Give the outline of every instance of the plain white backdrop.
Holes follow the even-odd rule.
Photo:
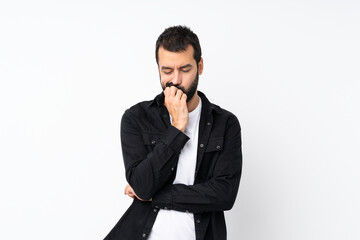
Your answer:
[[[243,153],[243,173],[236,202],[232,210],[226,212],[228,240],[271,240],[360,239],[360,193],[359,188],[360,176],[360,95],[360,46],[360,3],[354,0],[242,1],[118,1],[4,1],[0,2],[0,229],[0,239],[13,240],[23,239],[52,240],[102,240],[125,212],[132,200],[123,193],[126,182],[120,144],[120,120],[125,109],[140,101],[151,99],[161,91],[155,56],[155,42],[159,34],[167,27],[180,24],[189,26],[199,37],[203,52],[204,72],[200,77],[199,88],[213,102],[237,115],[242,127]]]

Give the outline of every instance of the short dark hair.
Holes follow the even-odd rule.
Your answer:
[[[196,34],[187,27],[178,25],[179,26],[173,26],[165,29],[163,33],[159,36],[156,42],[156,61],[159,65],[158,52],[161,45],[166,51],[176,52],[185,51],[188,45],[192,45],[194,52],[193,56],[196,61],[197,66],[201,59],[201,49],[200,45],[199,40]]]

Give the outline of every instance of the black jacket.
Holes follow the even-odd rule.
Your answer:
[[[141,201],[136,198],[121,218],[109,233],[104,240],[134,240],[147,239],[156,218],[159,209],[171,209],[184,212],[188,211],[194,213],[196,239],[213,240],[226,240],[226,225],[223,211],[231,209],[235,201],[238,191],[242,168],[241,133],[240,125],[236,116],[230,112],[214,104],[210,103],[203,93],[198,90],[198,94],[202,101],[202,107],[200,119],[199,134],[194,185],[172,184],[175,178],[177,164],[180,152],[188,140],[188,136],[170,124],[169,113],[163,104],[164,93],[157,95],[154,100],[141,102],[126,110],[121,121],[121,142],[127,181],[141,199],[152,199],[152,201]]]

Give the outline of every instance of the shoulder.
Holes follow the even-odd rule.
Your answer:
[[[208,106],[212,112],[219,116],[223,117],[224,118],[235,117],[235,115],[233,113],[226,109],[220,106],[209,100],[205,94],[203,92],[199,91],[198,90],[198,94],[201,99],[202,99],[203,105]]]
[[[215,114],[214,114],[219,120],[223,122],[227,122],[229,124],[235,124],[240,126],[240,124],[238,119],[236,115],[232,112],[231,111],[221,107],[220,106],[213,103],[210,103],[210,108],[212,108]]]
[[[137,103],[131,106],[124,111],[123,117],[130,117],[128,116],[135,117],[143,117],[147,115],[150,112],[156,111],[159,108],[155,105],[157,104],[152,104],[154,100],[146,100]]]

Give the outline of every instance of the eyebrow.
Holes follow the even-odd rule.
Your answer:
[[[192,67],[192,65],[190,64],[187,64],[178,68],[182,69]],[[172,70],[173,68],[165,66],[163,66],[162,65],[161,70]]]

